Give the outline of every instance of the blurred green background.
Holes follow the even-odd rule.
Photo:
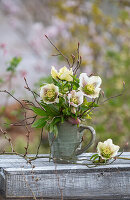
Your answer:
[[[15,87],[18,80],[16,79],[22,72],[22,76],[26,76],[33,89],[39,92],[39,86],[43,81],[43,79],[49,75],[52,64],[58,68],[68,64],[60,57],[51,57],[51,55],[56,53],[54,48],[43,38],[44,34],[47,34],[61,51],[71,59],[71,54],[75,54],[78,42],[80,42],[80,54],[82,57],[82,64],[79,72],[86,72],[89,76],[90,74],[99,75],[102,79],[102,90],[103,88],[105,98],[122,93],[123,87],[123,80],[125,83],[125,90],[123,96],[112,99],[106,102],[94,111],[92,120],[88,120],[88,124],[95,128],[97,135],[95,143],[90,149],[89,151],[96,151],[96,146],[99,141],[103,141],[109,138],[112,138],[114,143],[117,144],[126,151],[130,151],[130,93],[129,86],[130,88],[130,2],[126,0],[122,1],[100,0],[75,0],[69,0],[65,1],[59,0],[38,0],[37,2],[33,0],[24,1],[0,1],[1,11],[1,16],[10,17],[15,25],[13,31],[17,33],[17,37],[21,37],[22,32],[22,40],[28,44],[28,53],[24,54],[26,47],[22,47],[15,44],[16,48],[14,52],[9,51],[8,62],[5,62],[5,75],[9,79],[5,79],[1,71],[0,78],[0,88],[7,88],[17,96],[17,91],[15,91]],[[6,128],[15,146],[16,151],[23,153],[26,142],[26,134],[24,128],[20,127],[14,128],[12,126],[3,124],[14,122],[21,119],[23,114],[19,106],[14,104],[17,102],[10,102],[9,97],[6,97],[0,107],[0,126]],[[30,153],[35,153],[40,139],[40,131],[33,129],[30,138]],[[49,152],[47,134],[45,131],[44,134],[40,153],[45,153]],[[9,67],[11,66],[12,57],[18,56],[22,57],[22,61],[20,64],[16,62],[12,72]],[[36,58],[37,68],[29,63],[29,70],[26,57],[31,55]],[[3,150],[6,143],[6,150],[10,150],[10,148],[1,135],[0,149]],[[22,92],[21,97],[18,93],[18,98],[22,99],[26,98],[31,99],[32,97],[27,93]],[[6,50],[2,40],[1,42],[1,52]],[[32,25],[35,25],[35,38],[34,35]],[[6,31],[4,35],[8,34]],[[6,42],[8,45],[8,38]]]

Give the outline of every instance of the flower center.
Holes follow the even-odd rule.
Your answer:
[[[108,147],[106,147],[102,149],[102,156],[106,158],[110,158],[111,157],[111,153],[112,153],[110,148]]]
[[[50,99],[54,98],[55,94],[55,91],[51,89],[47,91],[46,96],[49,100]]]
[[[75,103],[73,104],[78,104],[79,103],[77,98],[76,97],[72,97],[71,100],[71,102]]]
[[[85,87],[83,89],[84,92],[89,95],[94,94],[94,90],[95,88],[93,84],[89,84],[85,85]]]

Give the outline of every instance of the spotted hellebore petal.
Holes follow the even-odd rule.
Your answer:
[[[84,96],[91,98],[97,98],[99,95],[101,89],[100,86],[102,82],[101,78],[98,76],[94,76],[88,77],[86,73],[81,73],[79,79],[80,79],[79,86],[80,84],[80,88],[79,89],[83,92]]]
[[[69,105],[74,106],[72,107],[77,107],[83,103],[83,93],[81,91],[75,92],[77,91],[73,90],[68,94],[68,99]]]
[[[58,73],[54,66],[52,66],[51,73],[51,75],[53,78],[58,80],[58,79],[67,81],[70,82],[68,81],[73,81],[73,79],[71,75],[73,75],[73,72],[71,67],[70,70],[65,67],[65,66],[59,70],[59,71]]]
[[[59,101],[58,94],[59,96],[59,88],[53,84],[48,84],[46,85],[41,87],[40,94],[40,96],[46,104],[58,103]]]
[[[120,147],[116,145],[114,145],[111,139],[109,139],[103,142],[99,142],[97,146],[97,151],[99,155],[100,156],[102,157],[100,158],[107,160],[116,156],[118,152]]]

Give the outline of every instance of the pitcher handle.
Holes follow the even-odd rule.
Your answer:
[[[96,133],[93,127],[89,126],[86,126],[82,125],[78,128],[80,129],[78,130],[80,133],[86,129],[88,129],[90,131],[91,135],[90,142],[83,148],[79,150],[77,150],[76,155],[79,155],[83,153],[91,146],[95,139]]]

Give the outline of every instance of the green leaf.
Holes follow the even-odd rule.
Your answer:
[[[73,77],[73,81],[74,81],[78,83],[79,83],[79,79],[75,77],[77,76],[75,75],[71,75],[72,79]],[[72,81],[72,83],[73,83],[73,82]]]
[[[98,157],[99,159],[99,155],[98,155],[94,157],[93,160],[94,162]]]
[[[31,107],[31,108],[37,115],[42,116],[47,116],[47,112],[41,109],[42,108],[35,107]]]
[[[88,107],[89,106],[81,105],[80,108],[82,111],[87,111]]]
[[[52,78],[54,84],[60,88],[62,84],[56,80]]]
[[[91,160],[95,157],[99,155],[97,154],[95,154],[91,156],[90,160]]]
[[[0,80],[0,84],[4,82],[4,81],[1,77]]]
[[[61,121],[61,117],[55,117],[53,121],[52,122],[53,126],[54,125]]]
[[[99,107],[99,105],[94,102],[88,102],[88,106],[91,107],[89,106],[94,107]]]
[[[10,71],[15,72],[16,69],[19,63],[21,62],[22,58],[20,57],[13,57],[9,64],[9,68],[8,66],[7,71]]]
[[[85,114],[83,117],[86,119],[91,119],[93,118],[89,115],[93,113],[88,113],[90,114]]]
[[[91,107],[99,107],[99,105],[94,102],[87,102],[86,98],[85,100],[84,98],[84,103],[82,104],[85,104],[81,106],[85,108],[86,105],[86,109],[88,106],[90,110]]]
[[[72,82],[73,87],[73,89],[75,85],[77,89],[78,87],[79,89],[79,83],[75,82]]]
[[[49,132],[51,133],[55,131],[53,131],[54,129],[54,125],[51,123],[49,126]]]
[[[55,137],[57,137],[58,133],[58,129],[56,125],[55,124],[53,129]]]
[[[50,116],[54,116],[52,117],[57,116],[60,114],[57,108],[55,108],[57,107],[51,104],[45,104],[42,100],[41,104],[43,108],[47,111],[47,115]]]
[[[32,127],[35,128],[43,128],[45,126],[47,122],[47,118],[41,118],[37,120],[33,123]]]

